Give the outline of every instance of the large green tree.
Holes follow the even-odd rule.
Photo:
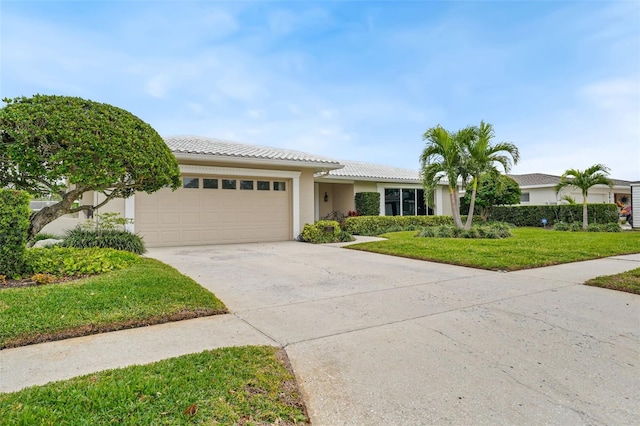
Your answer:
[[[464,148],[474,136],[475,132],[474,128],[470,127],[451,133],[439,125],[427,130],[422,137],[426,145],[420,157],[422,180],[428,197],[431,198],[436,187],[443,178],[447,178],[448,189],[452,212],[455,226],[459,228],[463,227],[460,215],[458,186],[460,181],[464,183],[468,176],[465,166],[465,155]]]
[[[475,200],[475,205],[484,221],[488,219],[494,206],[518,204],[520,202],[521,192],[519,185],[515,180],[503,174],[497,173],[489,173],[480,177],[477,184],[477,188]],[[467,211],[470,206],[473,191],[472,187],[468,187],[462,202],[462,209]]]
[[[581,190],[583,198],[583,219],[582,228],[586,229],[588,225],[588,210],[587,206],[588,192],[590,188],[596,185],[602,185],[613,186],[613,182],[608,177],[610,168],[602,164],[596,164],[584,170],[574,169],[569,169],[564,172],[555,188],[556,193],[559,193],[562,188],[569,187],[573,187]]]
[[[464,139],[463,153],[462,157],[467,174],[471,180],[471,192],[469,212],[466,220],[465,229],[470,229],[474,212],[478,183],[479,179],[483,176],[497,171],[496,164],[501,165],[506,174],[510,171],[512,164],[517,164],[520,156],[518,148],[512,142],[503,142],[493,143],[492,141],[495,136],[494,128],[491,124],[481,121],[480,126],[474,128],[473,137]]]
[[[0,186],[26,190],[35,196],[56,195],[59,202],[31,214],[30,220],[29,237],[33,238],[46,224],[65,214],[96,209],[115,198],[127,198],[137,191],[150,193],[165,187],[177,188],[180,183],[177,161],[161,137],[151,126],[129,112],[113,106],[76,97],[41,95],[36,95],[30,98],[3,99],[6,104],[0,111]],[[82,203],[82,195],[89,191],[95,191],[104,195],[101,203]]]

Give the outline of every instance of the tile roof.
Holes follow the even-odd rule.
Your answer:
[[[284,161],[326,165],[333,168],[340,167],[340,162],[330,158],[302,152],[298,151],[233,142],[219,139],[197,136],[171,136],[163,138],[173,153],[213,155],[214,156],[267,160]]]
[[[341,169],[329,171],[329,177],[334,177],[351,178],[357,180],[378,180],[411,182],[420,183],[421,181],[420,175],[418,170],[406,169],[382,165],[363,162],[349,161],[339,161],[345,166]]]
[[[561,177],[560,176],[537,173],[533,173],[531,174],[525,174],[519,175],[509,174],[507,175],[516,181],[521,187],[538,186],[554,186],[559,183]],[[631,182],[625,180],[611,179],[615,186],[629,186]]]

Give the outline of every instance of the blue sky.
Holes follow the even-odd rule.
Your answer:
[[[37,93],[79,96],[125,108],[152,125],[162,135],[198,135],[299,150],[332,157],[417,169],[425,129],[440,124],[452,131],[484,120],[495,125],[496,141],[511,141],[519,147],[522,160],[511,172],[560,174],[569,168],[583,169],[599,162],[608,165],[614,178],[640,181],[640,3],[635,1],[380,1],[255,1],[251,2],[187,1],[1,1],[1,97],[30,96]]]

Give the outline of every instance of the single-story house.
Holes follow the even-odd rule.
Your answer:
[[[142,235],[148,247],[253,242],[281,241],[294,239],[306,224],[339,212],[343,214],[355,210],[355,194],[361,192],[380,192],[380,215],[451,215],[451,210],[445,181],[435,191],[434,200],[426,200],[418,170],[413,170],[353,161],[341,161],[317,155],[291,150],[251,145],[198,136],[172,136],[164,139],[176,158],[181,171],[182,187],[176,190],[164,189],[151,194],[137,193],[130,198],[113,200],[99,212],[119,212],[123,217],[133,219],[129,229]],[[512,175],[529,195],[529,203],[538,203],[558,181],[553,179],[543,181],[532,178],[539,175]],[[70,228],[86,219],[82,213],[75,217],[65,216],[48,225],[43,231],[57,233]],[[84,202],[98,204],[101,194],[86,193]],[[590,202],[609,202],[613,199],[592,199],[590,195]],[[557,201],[554,192],[549,200]]]
[[[567,196],[574,200],[578,203],[582,203],[582,195],[581,190],[573,187],[566,187],[556,194],[555,187],[560,181],[561,177],[553,175],[537,173],[520,175],[508,174],[508,176],[514,179],[520,187],[522,193],[520,205],[546,205],[565,204],[569,202],[563,197]],[[615,203],[622,207],[630,204],[631,200],[631,182],[623,180],[611,179],[614,182],[612,187],[604,185],[596,185],[589,189],[587,203]]]

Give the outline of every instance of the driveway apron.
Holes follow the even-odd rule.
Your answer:
[[[640,296],[580,285],[585,279],[640,268],[640,254],[510,273],[492,272],[355,251],[330,245],[319,246],[293,242],[272,243],[151,249],[149,255],[176,267],[216,294],[228,306],[235,318],[245,323],[263,339],[287,350],[315,425],[412,424],[636,424],[640,414]]]

